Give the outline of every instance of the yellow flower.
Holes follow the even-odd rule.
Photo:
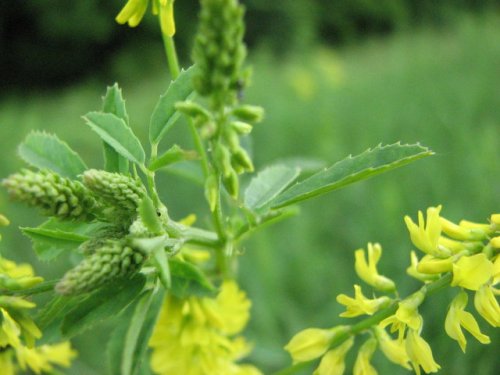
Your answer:
[[[377,371],[375,369],[371,364],[370,361],[377,347],[377,341],[375,338],[371,338],[364,343],[361,347],[359,351],[354,365],[353,372],[354,375],[377,375]]]
[[[419,271],[420,263],[416,254],[415,251],[411,251],[411,264],[406,270],[407,274],[423,282],[429,282],[435,280],[440,277],[438,276],[440,275],[423,273]]]
[[[425,298],[425,293],[418,291],[401,301],[395,315],[396,319],[409,327],[413,329],[420,329],[422,322],[422,317],[418,313],[418,306],[422,303]]]
[[[462,220],[458,225],[446,219],[441,217],[440,220],[443,232],[448,236],[454,239],[466,241],[484,240],[487,236],[490,231],[489,225],[485,224],[474,223]]]
[[[463,352],[466,350],[466,340],[462,331],[462,327],[471,333],[477,340],[483,344],[491,343],[489,337],[481,333],[478,324],[473,315],[464,310],[466,306],[468,298],[467,293],[462,290],[454,299],[451,304],[445,321],[445,328],[446,332],[450,337],[458,342]]]
[[[500,227],[500,213],[498,214],[493,214],[490,216],[490,220],[491,224],[497,227]]]
[[[171,37],[175,34],[175,26],[173,8],[174,0],[152,0],[152,13],[159,16],[161,30],[166,36]],[[131,27],[137,26],[141,21],[147,9],[150,0],[128,0],[127,4],[122,9],[115,19],[118,23],[123,24],[127,23]]]
[[[402,345],[402,340],[393,340],[385,330],[380,325],[374,328],[375,335],[382,351],[385,356],[392,362],[401,366],[405,368],[410,369],[409,363],[409,358],[404,345]]]
[[[476,291],[483,285],[493,276],[494,270],[493,263],[489,260],[485,254],[481,253],[470,256],[462,256],[457,262],[453,264],[453,279],[451,285],[453,286],[457,286]]]
[[[395,285],[393,281],[386,277],[378,274],[377,265],[382,253],[382,249],[379,243],[371,244],[373,243],[368,243],[368,262],[367,262],[364,249],[359,249],[355,251],[355,269],[358,276],[368,284],[382,291],[395,291]]]
[[[116,16],[115,20],[120,24],[128,23],[129,27],[136,27],[141,21],[146,11],[148,6],[149,0],[128,0],[127,4],[123,7],[119,14]]]
[[[495,248],[496,249],[500,249],[500,236],[496,236],[491,239],[490,242],[491,247]]]
[[[348,331],[348,326],[339,326],[331,329],[308,328],[295,335],[285,347],[284,349],[290,353],[294,363],[312,360],[321,356],[328,350],[333,338]]]
[[[341,304],[345,305],[347,309],[345,312],[340,314],[341,317],[354,317],[365,314],[372,315],[382,307],[386,305],[390,300],[390,298],[385,296],[379,298],[371,299],[366,298],[363,294],[360,285],[354,285],[355,293],[355,298],[348,297],[347,295],[341,294],[337,296],[337,301]]]
[[[432,207],[427,209],[427,225],[425,222],[422,211],[418,211],[418,225],[414,223],[409,216],[405,216],[404,220],[410,233],[412,243],[420,250],[428,254],[440,257],[452,255],[447,250],[439,247],[439,241],[441,234],[441,225],[439,213],[440,213],[442,206]]]
[[[14,354],[12,350],[3,350],[5,351],[0,351],[0,369],[2,369],[2,375],[15,375],[15,370],[13,358],[13,354]]]
[[[453,258],[451,257],[443,259],[444,258],[437,258],[431,255],[425,255],[419,263],[417,267],[417,271],[424,274],[438,274],[446,272],[451,271],[453,267]]]
[[[207,298],[191,297],[183,299],[171,295],[167,296],[148,346],[153,348],[150,364],[154,373],[164,375],[175,375],[179,374],[196,375],[226,374],[231,375],[255,375],[260,373],[255,367],[234,363],[250,352],[250,346],[242,336],[234,336],[241,332],[247,323],[249,316],[250,302],[234,281],[225,281],[222,285],[219,295],[214,298]]]
[[[429,345],[419,334],[417,330],[410,329],[407,335],[405,342],[406,351],[409,357],[413,367],[417,375],[421,375],[420,368],[421,366],[425,373],[433,373],[438,371],[440,367],[434,360],[431,349]]]
[[[337,347],[329,351],[325,354],[321,360],[319,367],[314,371],[313,375],[343,375],[345,368],[345,357],[347,353],[352,346],[355,338],[351,337]]]
[[[500,327],[500,307],[497,301],[493,292],[493,288],[489,285],[483,285],[475,294],[474,300],[474,304],[477,311],[488,323],[494,327]]]

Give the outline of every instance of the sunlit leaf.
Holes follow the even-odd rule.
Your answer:
[[[269,207],[276,208],[287,206],[325,193],[348,185],[353,183],[402,166],[419,159],[429,156],[433,154],[429,149],[418,144],[410,145],[402,145],[397,143],[390,145],[382,146],[380,145],[354,157],[350,156],[338,162],[331,167],[321,171],[287,189],[277,196],[269,203]]]

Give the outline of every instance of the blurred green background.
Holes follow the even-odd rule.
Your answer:
[[[353,251],[371,241],[380,242],[384,249],[381,271],[396,280],[403,296],[419,286],[405,275],[411,247],[402,216],[443,203],[443,215],[458,222],[461,218],[482,222],[500,206],[499,162],[500,158],[500,17],[498,1],[338,0],[248,0],[247,4],[249,59],[254,71],[252,84],[245,93],[245,102],[266,107],[266,120],[255,127],[252,144],[257,170],[281,159],[301,156],[330,163],[383,142],[421,143],[434,149],[436,156],[301,205],[301,215],[260,232],[245,244],[245,254],[241,259],[239,279],[253,300],[253,316],[247,335],[256,343],[251,359],[267,374],[287,364],[288,356],[281,348],[294,333],[306,327],[326,327],[343,322],[335,296],[340,293],[353,294],[352,284],[358,282],[353,270]],[[80,116],[99,107],[106,86],[118,81],[122,85],[134,131],[146,142],[149,114],[169,81],[155,19],[149,15],[137,30],[119,26],[112,21],[123,1],[87,1],[42,0],[11,3],[3,1],[0,6],[0,87],[0,178],[24,166],[16,155],[16,147],[32,128],[56,133],[82,155],[90,166],[100,168],[102,161],[99,139],[85,126]],[[446,308],[453,294],[442,292],[420,309],[426,318],[423,335],[432,345],[437,362],[442,366],[441,374],[495,375],[500,367],[498,352],[499,334],[481,321],[481,328],[493,338],[489,346],[480,345],[471,338],[465,356],[443,329]],[[0,211],[10,217],[14,225],[4,233],[0,249],[5,256],[34,263],[38,272],[48,279],[60,276],[69,263],[68,258],[44,265],[36,261],[29,242],[15,227],[35,225],[42,220],[33,211],[8,201],[4,191],[0,192]],[[200,227],[208,224],[202,189],[177,176],[161,173],[162,196],[175,219],[195,211]],[[112,322],[74,341],[82,355],[70,374],[102,374],[103,344]],[[198,1],[177,0],[176,4],[179,48],[184,67],[188,65]],[[380,374],[408,373],[376,355],[375,362]],[[180,123],[165,143],[189,143],[186,129]]]

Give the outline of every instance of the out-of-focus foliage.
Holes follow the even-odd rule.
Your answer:
[[[114,18],[124,4],[123,0],[90,0],[80,1],[54,0],[29,0],[25,1],[2,1],[0,5],[0,79],[1,85],[46,86],[60,86],[78,80],[81,76],[104,71],[109,65],[110,57],[121,47],[160,42],[156,18],[148,14],[137,30],[116,26]],[[243,2],[247,8],[247,42],[252,46],[259,44],[268,44],[278,53],[301,49],[318,39],[332,43],[350,42],[370,34],[383,34],[424,23],[444,25],[460,11],[486,11],[498,8],[498,0],[444,0],[438,1],[422,0],[248,0]],[[177,1],[175,6],[177,29],[176,40],[184,60],[188,59],[198,6],[198,0]]]

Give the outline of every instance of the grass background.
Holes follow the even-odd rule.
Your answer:
[[[284,59],[278,59],[263,47],[250,53],[254,71],[253,84],[246,93],[246,102],[266,107],[266,120],[254,129],[253,152],[258,170],[278,159],[300,156],[334,162],[351,153],[356,154],[380,143],[421,143],[432,148],[436,156],[301,205],[301,215],[262,231],[246,243],[240,266],[240,281],[253,300],[253,317],[247,332],[256,345],[251,358],[267,374],[288,362],[288,356],[281,348],[295,332],[307,327],[328,327],[343,322],[335,296],[340,293],[352,294],[352,284],[357,282],[353,269],[353,250],[365,246],[368,241],[380,242],[385,250],[381,263],[382,272],[397,281],[403,296],[419,285],[405,276],[411,246],[403,220],[405,213],[415,217],[417,212],[431,205],[444,204],[443,215],[455,221],[465,218],[482,222],[499,207],[500,71],[500,18],[496,15],[460,18],[453,26],[437,30],[426,28],[379,39],[372,38],[354,46],[337,49],[316,46]],[[116,57],[109,81],[89,80],[58,91],[20,92],[3,96],[0,102],[0,176],[6,176],[24,165],[16,156],[16,147],[32,128],[56,133],[82,155],[90,167],[100,167],[102,160],[99,140],[84,124],[80,116],[99,107],[106,85],[119,80],[124,92],[132,125],[140,138],[146,140],[149,115],[168,82],[159,46],[140,46]],[[484,347],[470,338],[467,354],[462,354],[457,344],[445,336],[443,327],[446,307],[454,293],[443,292],[420,309],[426,318],[423,335],[433,346],[435,358],[442,367],[441,374],[462,374],[493,375],[500,365],[497,353],[499,334],[482,322],[480,327],[492,337],[492,344]],[[4,231],[0,249],[5,256],[35,263],[37,271],[48,279],[60,275],[69,262],[64,259],[47,265],[36,262],[28,241],[13,228],[38,224],[41,219],[25,207],[9,202],[3,190],[0,194],[0,208],[14,222],[10,231]],[[207,222],[202,190],[175,176],[163,174],[160,179],[162,195],[175,219],[193,212],[198,213],[200,226]],[[75,342],[82,355],[72,374],[102,374],[103,341],[108,331],[103,329],[78,338]],[[399,374],[408,373],[378,356],[375,361],[380,374]],[[187,139],[187,133],[181,124],[169,135],[172,142]]]

